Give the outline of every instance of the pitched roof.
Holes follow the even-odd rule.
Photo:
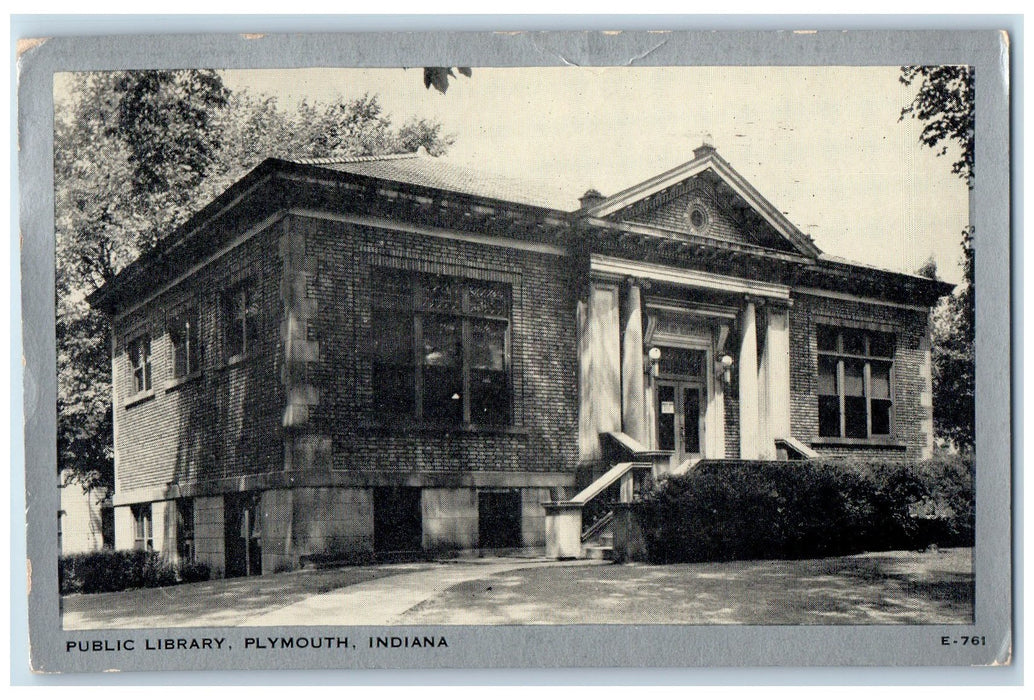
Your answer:
[[[882,267],[858,261],[840,256],[823,253],[818,258],[819,262],[829,267],[841,266],[866,270],[877,273],[889,273],[895,275],[912,278],[919,280],[928,280],[932,279],[916,272],[912,272],[888,267]]]
[[[357,175],[526,205],[568,212],[578,210],[578,201],[557,190],[556,186],[542,181],[528,180],[486,172],[453,163],[447,156],[433,157],[422,150],[414,153],[374,156],[284,159],[292,163]]]
[[[616,223],[603,218],[635,201],[697,174],[707,168],[713,168],[767,220],[809,257],[820,264],[815,270],[819,277],[847,269],[921,282],[940,294],[950,293],[951,286],[923,278],[858,264],[821,253],[810,240],[792,225],[710,148],[699,149],[693,161],[644,182],[582,209],[577,199],[566,193],[561,183],[527,180],[484,172],[451,162],[447,157],[432,157],[424,152],[371,156],[354,156],[323,158],[268,159],[231,186],[169,235],[165,237],[88,298],[90,305],[110,307],[116,295],[136,284],[151,284],[150,271],[167,263],[178,249],[180,256],[193,256],[226,242],[206,226],[228,212],[271,174],[288,171],[319,179],[321,170],[335,174],[383,181],[388,188],[395,183],[543,209],[562,216],[575,212],[597,226],[611,226]],[[236,229],[230,225],[223,232],[227,237]],[[250,210],[257,217],[262,207]],[[269,206],[277,206],[270,197]],[[207,235],[198,237],[203,228]]]

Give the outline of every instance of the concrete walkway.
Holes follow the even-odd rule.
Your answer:
[[[63,629],[139,629],[222,626],[301,626],[483,624],[931,624],[970,623],[973,617],[974,580],[970,548],[924,552],[885,552],[809,560],[740,561],[666,565],[595,565],[603,562],[508,558],[465,559],[310,570],[113,593],[65,596],[62,600]]]
[[[401,616],[410,609],[440,596],[453,586],[515,570],[548,567],[587,566],[606,562],[583,560],[560,563],[554,560],[494,559],[495,560],[453,561],[426,569],[371,580],[319,595],[315,595],[297,603],[249,618],[241,622],[241,626],[322,625],[380,625],[399,624]]]
[[[253,577],[222,579],[167,587],[85,595],[76,593],[61,598],[63,628],[67,630],[159,628],[215,626],[387,624],[416,605],[428,604],[451,587],[514,570],[547,567],[583,567],[587,562],[558,562],[541,558],[489,558],[356,566],[324,570],[306,570]]]

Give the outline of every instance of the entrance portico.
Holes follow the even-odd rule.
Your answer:
[[[595,255],[591,259],[592,278],[587,303],[580,304],[580,344],[583,414],[598,424],[583,420],[581,436],[582,459],[592,459],[599,433],[621,431],[651,450],[671,450],[671,472],[683,471],[699,458],[775,459],[775,439],[789,436],[789,288],[783,285],[649,263]]]

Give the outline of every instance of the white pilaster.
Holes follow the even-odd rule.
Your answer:
[[[167,558],[175,554],[175,503],[171,501],[156,501],[151,504],[153,549],[161,553]]]
[[[648,443],[644,399],[643,342],[642,327],[641,291],[634,279],[628,286],[624,296],[622,314],[623,325],[622,334],[622,360],[621,364],[622,378],[621,386],[622,400],[622,431],[643,444]]]
[[[758,415],[757,444],[758,458],[768,460],[775,459],[775,452],[769,416],[769,395],[768,391],[770,378],[769,370],[770,358],[770,346],[768,340],[768,308],[763,308],[760,313],[761,321],[758,331]]]
[[[619,306],[619,291],[616,285],[593,283],[587,305],[579,304],[579,370],[581,379],[579,387],[579,456],[584,461],[598,460],[602,455],[599,433],[621,430],[621,351]]]
[[[768,392],[768,426],[772,439],[790,437],[790,373],[789,350],[789,321],[787,309],[772,305],[767,308],[767,332],[766,345]]]
[[[739,395],[739,413],[740,459],[759,459],[758,431],[759,425],[757,339],[754,301],[748,299],[742,312],[741,319],[740,349],[738,367]]]
[[[115,549],[120,550],[133,550],[135,542],[135,519],[134,519],[131,506],[128,505],[124,506],[119,506],[114,508]]]

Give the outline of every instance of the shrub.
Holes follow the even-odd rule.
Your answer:
[[[207,580],[210,576],[209,565],[198,563],[182,565],[178,570],[166,561],[156,552],[128,550],[104,550],[95,552],[61,557],[59,564],[59,587],[61,594],[110,592],[136,588],[169,586],[177,583]]]
[[[209,580],[211,577],[211,569],[208,564],[201,562],[188,562],[190,563],[181,564],[178,570],[179,579],[183,583],[189,583]]]
[[[818,557],[879,550],[971,545],[973,541],[973,495],[972,460],[956,457],[920,462],[855,461],[830,459],[794,462],[709,461],[683,476],[667,479],[648,494],[638,511],[650,559],[656,562]]]

